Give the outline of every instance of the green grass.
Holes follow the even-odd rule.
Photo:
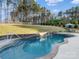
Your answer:
[[[26,34],[37,33],[38,31],[38,30],[30,28],[25,27],[27,28],[25,28],[14,26],[14,23],[13,25],[9,24],[0,24],[0,36],[3,35],[5,35],[9,33],[11,33],[22,34]]]
[[[14,26],[25,28],[30,28],[38,30],[40,32],[61,32],[65,31],[65,29],[61,27],[52,26],[48,26],[38,25],[16,25]]]
[[[5,34],[10,33],[23,34],[29,34],[41,32],[56,32],[65,31],[65,29],[60,27],[51,26],[47,26],[35,25],[26,25],[18,24],[20,25],[16,24],[0,24],[0,36],[3,35],[7,35]]]

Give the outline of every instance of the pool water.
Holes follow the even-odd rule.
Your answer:
[[[15,44],[13,44],[13,46],[11,46],[1,51],[0,51],[0,59],[37,59],[37,58],[44,56],[51,52],[51,50],[54,47],[54,45],[58,43],[64,42],[64,38],[66,37],[64,35],[61,35],[61,34],[51,34],[43,38],[41,38],[41,39],[45,39],[46,40],[40,41],[40,40],[37,40],[37,41],[32,41],[31,40],[29,41],[29,38],[28,41],[26,39],[20,40],[19,41],[15,42]],[[30,39],[34,39],[35,40],[35,39],[38,39],[36,36],[35,38],[30,38]],[[40,38],[39,39],[40,39]]]

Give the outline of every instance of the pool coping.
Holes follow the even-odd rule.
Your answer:
[[[64,42],[56,44],[55,45],[53,49],[52,49],[50,53],[45,56],[38,58],[36,59],[54,59],[56,56],[59,50],[59,47],[64,44],[68,44],[69,40],[68,42],[69,37],[67,38],[66,39],[65,37]],[[77,36],[77,33],[73,33],[65,32],[59,32],[54,34],[66,34],[70,35]],[[72,38],[71,36],[70,38]],[[54,52],[53,53],[53,51],[54,51]]]
[[[51,59],[52,58],[53,59],[56,55],[58,52],[60,46],[64,44],[67,44],[68,42],[67,38],[66,40],[65,38],[63,43],[56,44],[51,52],[45,56],[40,58],[41,59],[41,58],[44,59]],[[56,34],[70,34],[71,35],[73,33],[66,33],[68,32],[64,33],[60,32],[58,33],[53,33]],[[27,33],[27,35],[28,35],[28,34]],[[33,33],[33,35],[34,35],[34,34]],[[55,52],[52,52],[53,51]]]

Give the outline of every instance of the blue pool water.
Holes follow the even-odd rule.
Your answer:
[[[13,46],[7,48],[1,51],[0,52],[0,59],[38,59],[36,58],[41,57],[49,53],[50,51],[51,53],[51,50],[54,46],[56,43],[60,43],[64,41],[65,36],[60,34],[53,34],[49,35],[43,38],[41,38],[46,40],[41,41],[37,40],[36,42],[35,39],[40,39],[40,38],[35,37],[33,38],[29,38],[34,40],[35,41],[31,41],[30,39],[30,42],[28,38],[28,42],[26,39],[20,40],[16,42],[15,41],[15,45],[14,43]]]

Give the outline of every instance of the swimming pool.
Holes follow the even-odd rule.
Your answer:
[[[43,38],[38,38],[38,37],[29,38],[27,41],[26,39],[22,39],[16,42],[15,42],[15,44],[13,44],[12,46],[5,48],[4,50],[0,51],[0,59],[35,59],[47,55],[48,53],[51,52],[51,48],[53,48],[56,43],[61,43],[61,42],[64,42],[64,38],[68,36],[65,35],[64,34],[62,35],[62,34],[51,34],[44,37]],[[39,39],[44,39],[43,41],[41,41]],[[30,39],[30,40],[29,39]],[[37,39],[38,39],[38,40]]]

